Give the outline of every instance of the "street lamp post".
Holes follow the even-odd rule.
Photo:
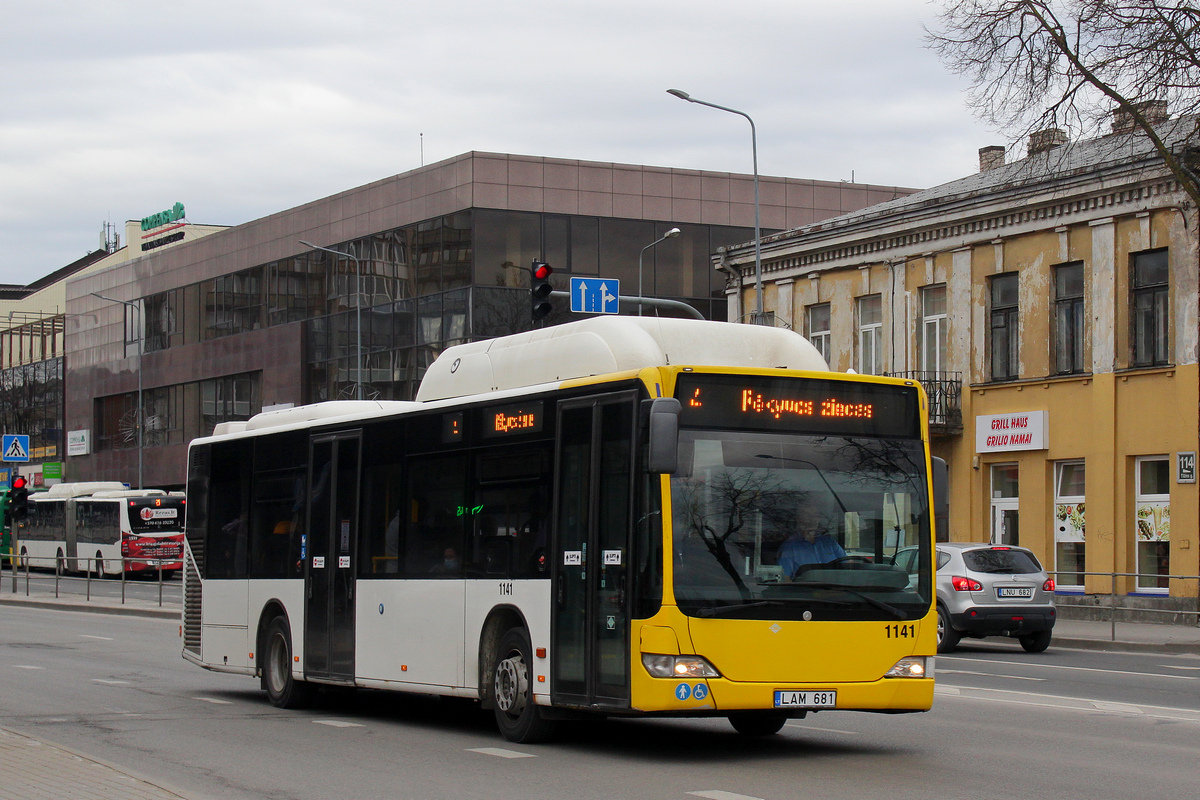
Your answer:
[[[756,307],[754,322],[762,325],[764,318],[761,255],[760,203],[757,157],[756,130],[754,120],[745,112],[697,99],[690,96],[687,92],[677,89],[667,89],[668,93],[688,102],[702,105],[742,116],[750,123],[752,138],[753,173],[755,218],[755,273]]]
[[[141,308],[138,303],[109,297],[92,291],[90,295],[109,302],[118,303],[131,308],[135,311],[135,322],[137,338],[137,357],[138,391],[136,415],[138,460],[138,490],[144,489],[143,431],[144,425],[142,357],[144,345],[144,332],[141,325]]]
[[[355,264],[356,282],[356,381],[356,400],[363,400],[362,377],[362,336],[361,313],[361,266],[358,258],[351,254],[342,252],[328,247],[319,246],[300,239],[301,244],[314,249],[352,260]]]
[[[679,228],[675,227],[669,230],[661,237],[643,248],[639,255],[638,273],[639,275],[639,295],[638,316],[642,316],[643,282],[642,284],[643,266],[643,258],[646,251],[654,247],[660,243],[670,238],[675,238],[679,236],[681,232]]]

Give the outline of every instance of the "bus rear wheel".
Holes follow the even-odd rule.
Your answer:
[[[531,680],[532,648],[528,634],[524,628],[512,628],[501,639],[493,672],[494,712],[498,728],[506,740],[519,743],[532,743],[547,740],[555,730],[555,723],[546,719],[534,701]]]
[[[302,708],[310,704],[316,689],[312,684],[296,680],[293,676],[291,666],[293,660],[289,626],[285,617],[280,616],[273,619],[268,626],[264,643],[263,684],[267,691],[269,701],[275,706],[281,708]]]
[[[728,717],[730,723],[737,732],[743,735],[759,737],[777,734],[784,726],[788,718],[787,714],[771,711],[748,711],[731,713]]]

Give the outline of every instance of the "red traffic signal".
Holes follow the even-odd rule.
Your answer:
[[[553,273],[553,267],[543,261],[533,260],[531,267],[531,316],[534,321],[543,319],[551,313],[552,309],[550,298],[553,288],[550,282],[550,277]]]
[[[12,487],[14,489],[22,489],[26,487],[26,479],[20,476],[18,476],[13,478]]]

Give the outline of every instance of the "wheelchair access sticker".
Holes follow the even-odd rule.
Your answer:
[[[706,684],[702,683],[698,683],[693,687],[685,683],[681,683],[676,686],[675,693],[677,699],[682,701],[691,698],[698,700],[704,700],[708,694],[708,688]]]

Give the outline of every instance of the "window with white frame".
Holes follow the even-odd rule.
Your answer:
[[[858,372],[862,374],[880,374],[882,370],[882,304],[881,295],[875,294],[857,298],[858,326]]]
[[[1136,493],[1134,526],[1137,560],[1136,570],[1138,574],[1137,583],[1139,591],[1168,593],[1169,589],[1170,559],[1170,464],[1168,456],[1153,456],[1136,459]]]
[[[830,347],[831,315],[829,302],[808,306],[806,310],[806,327],[808,339],[820,353],[828,365],[831,356]]]
[[[921,288],[922,316],[922,326],[919,338],[921,361],[921,367],[923,371],[935,373],[947,370],[947,351],[948,325],[946,309],[946,284],[940,284]]]
[[[1132,255],[1131,293],[1132,315],[1132,348],[1131,358],[1133,366],[1149,366],[1169,363],[1169,273],[1168,250],[1162,249]]]
[[[1054,507],[1055,545],[1055,579],[1060,587],[1082,588],[1084,582],[1085,562],[1085,463],[1081,461],[1063,461],[1055,463],[1055,503]]]

